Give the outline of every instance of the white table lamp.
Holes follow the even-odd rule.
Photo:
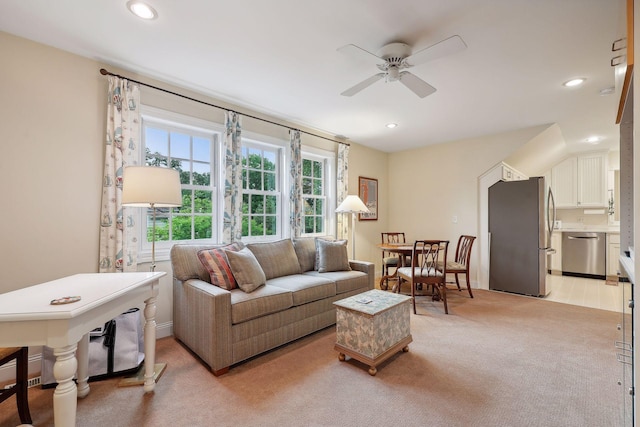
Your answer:
[[[122,204],[124,206],[152,208],[153,214],[152,243],[152,258],[151,271],[155,271],[156,210],[156,208],[163,207],[178,207],[182,205],[182,197],[179,173],[177,170],[162,167],[140,166],[130,166],[124,168],[123,177]]]
[[[359,213],[369,213],[370,211],[358,196],[354,195],[348,195],[334,212],[339,213],[351,213],[352,221],[351,231],[352,259],[355,259],[355,231],[356,215]]]

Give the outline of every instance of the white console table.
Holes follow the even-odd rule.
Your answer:
[[[46,345],[53,348],[56,359],[53,371],[57,384],[53,397],[54,421],[56,426],[76,426],[77,397],[85,397],[89,394],[88,375],[88,333],[141,301],[145,301],[144,316],[145,373],[144,392],[151,392],[155,386],[154,374],[155,358],[156,324],[155,320],[159,278],[166,272],[137,272],[133,273],[111,273],[79,274],[6,293],[0,295],[0,347],[33,346]],[[67,296],[81,296],[80,300],[71,304],[52,305],[50,301]],[[72,379],[77,372],[78,386]]]

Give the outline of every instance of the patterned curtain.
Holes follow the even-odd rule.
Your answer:
[[[225,114],[225,122],[226,134],[223,142],[224,146],[225,160],[224,178],[225,182],[224,214],[223,227],[223,242],[227,244],[242,240],[242,191],[241,142],[241,116],[235,112],[228,110]]]
[[[348,155],[350,146],[346,144],[338,144],[337,173],[337,203],[336,207],[348,196]],[[337,223],[337,238],[342,239],[348,239],[349,217],[350,214],[346,213],[338,214]]]
[[[291,186],[290,187],[290,224],[292,235],[291,237],[300,237],[302,233],[302,228],[301,221],[303,213],[302,208],[303,201],[302,194],[302,166],[301,143],[300,132],[296,130],[289,130],[290,140],[291,162],[289,170]]]
[[[110,272],[137,271],[137,234],[134,218],[134,211],[130,208],[125,210],[122,206],[122,178],[124,167],[138,164],[139,154],[140,122],[139,100],[140,94],[138,85],[114,76],[108,76],[109,86],[107,98],[107,120],[101,215],[100,224],[100,238],[99,269],[101,273]]]

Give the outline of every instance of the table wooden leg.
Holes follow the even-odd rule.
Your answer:
[[[73,378],[77,370],[77,361],[75,354],[77,348],[77,344],[67,346],[53,349],[56,360],[53,369],[54,377],[58,384],[53,395],[54,417],[54,424],[59,427],[63,427],[67,426],[72,427],[76,426],[77,394],[77,388]]]
[[[153,391],[156,385],[154,377],[155,369],[155,356],[156,334],[156,323],[155,319],[156,311],[156,297],[153,296],[145,300],[144,317],[145,315],[144,336],[145,357],[144,368],[145,366],[144,380],[144,391],[149,392]]]
[[[90,390],[88,383],[88,364],[89,334],[85,334],[79,342],[76,355],[78,365],[77,374],[77,379],[78,397],[83,398],[89,394]]]

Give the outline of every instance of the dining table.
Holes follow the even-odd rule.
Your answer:
[[[405,243],[382,243],[377,245],[382,251],[390,252],[398,254],[399,258],[399,266],[407,266],[407,259],[410,259],[413,251],[413,244]],[[379,283],[381,290],[388,290],[388,280],[393,280],[396,282],[391,290],[394,292],[399,292],[399,278],[397,273],[398,267],[392,274],[382,276]]]

